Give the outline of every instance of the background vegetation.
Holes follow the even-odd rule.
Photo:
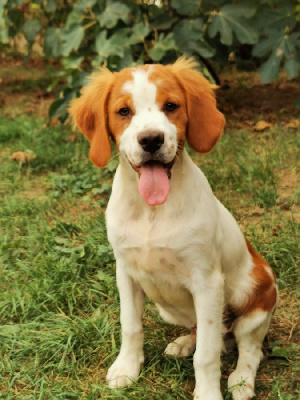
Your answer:
[[[65,120],[67,116],[66,110],[68,102],[77,94],[87,74],[93,68],[104,64],[114,71],[130,65],[155,62],[165,63],[172,61],[181,54],[196,55],[202,61],[204,73],[219,83],[217,71],[233,60],[239,65],[248,68],[259,68],[261,81],[267,84],[278,76],[281,64],[292,79],[300,72],[300,0],[238,0],[233,2],[226,0],[88,0],[81,1],[66,0],[0,0],[0,43],[7,45],[22,32],[27,42],[27,53],[29,58],[34,43],[38,41],[42,47],[46,60],[61,60],[59,71],[48,68],[52,76],[52,88],[63,77],[67,79],[56,100],[50,108],[50,117],[60,116],[61,120]]]

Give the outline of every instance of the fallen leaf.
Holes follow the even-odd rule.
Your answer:
[[[259,120],[261,121],[258,121],[254,127],[253,131],[261,132],[272,128],[273,126],[272,124],[267,122],[263,120]]]
[[[14,160],[21,163],[28,162],[36,158],[36,156],[35,154],[31,154],[21,151],[17,151],[19,152],[14,152],[10,157],[10,159]]]
[[[289,121],[286,125],[287,128],[294,129],[298,129],[298,128],[300,125],[300,120],[298,119],[293,119]]]
[[[69,142],[75,142],[77,137],[75,136],[77,135],[69,135],[67,139]]]

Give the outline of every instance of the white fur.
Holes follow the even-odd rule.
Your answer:
[[[137,379],[143,360],[143,340],[142,317],[144,293],[155,303],[161,315],[166,321],[191,328],[197,325],[197,339],[189,336],[177,340],[166,348],[166,354],[186,356],[196,348],[194,359],[196,383],[194,400],[221,400],[220,383],[220,355],[222,347],[222,312],[224,304],[242,305],[254,285],[249,275],[253,265],[243,236],[235,220],[228,211],[215,197],[204,174],[192,161],[184,149],[174,164],[170,181],[171,189],[164,205],[149,207],[138,193],[138,176],[128,161],[138,166],[143,156],[141,148],[137,142],[137,136],[142,130],[157,129],[165,133],[166,140],[161,151],[167,154],[171,143],[176,142],[176,128],[156,105],[156,86],[148,80],[146,71],[133,72],[133,80],[124,85],[124,90],[131,93],[137,113],[121,137],[120,146],[120,164],[116,172],[106,214],[108,237],[113,248],[117,262],[117,279],[121,303],[122,344],[119,356],[108,372],[107,379],[111,387],[124,386]],[[252,389],[246,388],[243,392],[233,390],[233,399],[246,400],[253,394],[254,378],[261,354],[261,344],[269,322],[269,313],[262,312],[238,319],[234,327],[241,350],[237,369],[229,378],[229,386],[234,386],[242,379],[248,379]]]
[[[130,123],[121,136],[119,148],[120,152],[125,154],[132,165],[138,166],[143,162],[148,161],[145,158],[145,153],[141,152],[141,147],[136,139],[139,133],[149,130],[154,131],[160,131],[164,133],[164,143],[160,150],[160,153],[165,163],[169,163],[174,159],[177,150],[176,133],[176,127],[169,121],[164,112],[157,107],[156,100],[157,89],[156,85],[148,80],[148,76],[151,68],[147,71],[141,70],[137,70],[132,73],[133,80],[125,83],[123,87],[123,91],[132,95],[133,102],[135,110],[135,114]]]

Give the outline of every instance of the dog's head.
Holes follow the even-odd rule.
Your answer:
[[[82,96],[73,101],[70,107],[70,112],[75,122],[91,143],[89,155],[92,162],[99,167],[105,166],[109,160],[111,152],[110,148],[109,137],[115,142],[120,153],[124,154],[128,161],[139,176],[139,191],[146,202],[150,205],[162,204],[166,200],[169,190],[169,179],[171,175],[171,170],[176,157],[182,151],[185,139],[194,150],[203,153],[210,151],[217,141],[222,132],[224,124],[224,116],[217,110],[215,97],[210,84],[195,68],[197,64],[194,60],[183,57],[171,65],[148,65],[125,69],[117,73],[113,73],[104,68],[94,75],[89,83],[82,91]]]

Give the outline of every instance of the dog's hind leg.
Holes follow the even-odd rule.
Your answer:
[[[263,340],[267,333],[271,317],[271,312],[260,310],[255,310],[248,314],[237,319],[234,325],[233,331],[235,335],[238,347],[239,355],[236,370],[229,376],[228,383],[228,387],[232,394],[234,400],[250,400],[254,395],[254,383],[256,374],[259,364],[263,357],[262,348]]]
[[[169,343],[165,350],[165,354],[175,357],[186,357],[190,355],[195,351],[196,345],[196,328],[193,328],[191,333],[188,335],[183,336],[179,337],[173,342]]]

